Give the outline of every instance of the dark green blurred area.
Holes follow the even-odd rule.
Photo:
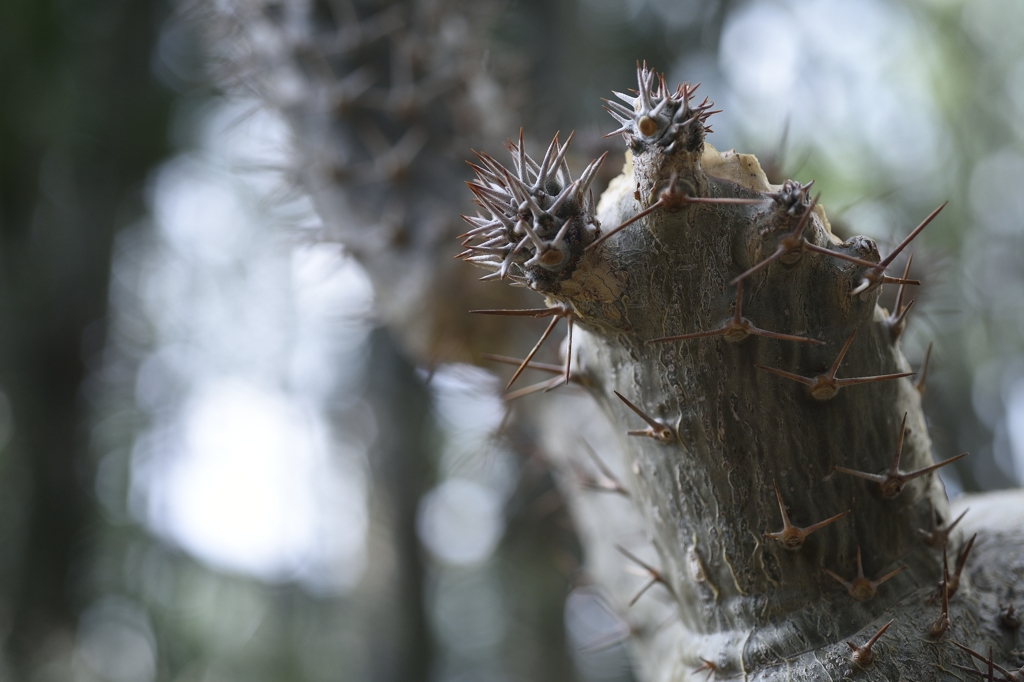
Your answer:
[[[0,549],[0,680],[624,680],[633,678],[623,646],[566,642],[565,596],[583,594],[578,546],[551,477],[529,433],[514,433],[509,446],[519,457],[500,544],[480,567],[445,567],[423,549],[416,535],[418,499],[442,478],[444,441],[433,390],[384,330],[373,330],[352,386],[379,424],[402,423],[370,446],[367,574],[354,590],[326,596],[290,580],[268,581],[213,569],[157,536],[129,508],[100,504],[96,490],[128,499],[132,444],[147,422],[135,405],[136,372],[158,333],[155,322],[136,312],[110,311],[112,281],[113,258],[144,264],[155,240],[145,193],[152,172],[195,139],[181,112],[200,109],[217,96],[202,75],[195,31],[166,2],[7,0],[0,5]],[[805,126],[796,125],[781,148],[785,125],[744,123],[725,112],[711,143],[756,153],[777,182],[789,174],[822,188],[837,233],[850,234],[880,215],[890,222],[879,240],[897,241],[943,197],[952,201],[915,259],[923,286],[903,348],[916,368],[929,340],[937,340],[925,402],[939,459],[969,449],[975,455],[956,469],[951,485],[968,491],[1018,485],[1024,461],[1014,434],[1024,429],[1024,212],[1013,196],[1024,196],[1023,176],[1011,176],[1024,148],[1024,22],[1002,21],[988,8],[975,17],[966,2],[875,2],[917,28],[918,60],[893,66],[924,92],[941,135],[941,166],[914,170],[885,162],[884,145],[851,131],[845,156],[831,154]],[[492,30],[495,50],[521,78],[511,91],[513,104],[539,137],[578,127],[583,150],[599,149],[597,130],[609,129],[596,98],[630,87],[637,58],[679,77],[705,81],[703,92],[724,103],[737,98],[719,61],[722,36],[736,15],[769,3],[574,2],[509,2]],[[494,639],[461,650],[449,640],[485,630],[471,619],[490,609],[501,612]],[[109,331],[116,316],[135,319],[136,335],[127,341]],[[333,415],[342,437],[354,410],[345,402]]]
[[[4,664],[12,679],[25,678],[41,662],[47,642],[58,633],[70,637],[86,598],[81,581],[100,530],[91,489],[92,468],[86,452],[90,425],[94,415],[82,384],[103,355],[112,239],[116,231],[142,215],[141,191],[148,170],[169,153],[167,129],[173,95],[154,81],[149,65],[155,37],[168,8],[152,3],[13,0],[0,5],[0,81],[3,91],[0,119],[0,253],[2,261],[0,348],[0,382],[9,407],[6,426],[14,432],[0,457],[2,513],[0,524],[0,615],[5,633]]]

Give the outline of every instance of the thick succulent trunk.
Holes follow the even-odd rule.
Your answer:
[[[998,620],[992,584],[984,592],[964,577],[944,623],[936,586],[943,580],[943,542],[930,546],[919,531],[952,520],[945,492],[936,475],[918,389],[898,343],[904,319],[876,305],[885,267],[872,241],[858,237],[842,243],[832,235],[824,212],[797,183],[770,186],[754,157],[705,147],[702,107],[692,108],[686,86],[672,94],[644,68],[632,109],[614,107],[633,157],[603,197],[595,222],[585,201],[559,200],[575,186],[551,164],[514,158],[514,170],[482,168],[475,193],[494,218],[480,221],[479,239],[495,249],[489,258],[467,253],[467,258],[538,290],[576,323],[571,376],[590,390],[621,437],[616,447],[603,447],[598,456],[627,475],[622,483],[637,514],[622,514],[620,499],[608,499],[599,512],[588,488],[566,486],[578,512],[591,565],[624,605],[635,587],[614,574],[628,563],[640,568],[648,582],[661,582],[680,625],[661,634],[656,606],[635,628],[651,679],[685,679],[690,673],[765,678],[827,679],[852,670],[849,640],[861,644],[887,621],[895,621],[884,635],[892,654],[869,665],[884,679],[931,679],[968,656],[941,642],[952,638],[981,650],[983,625]],[[576,406],[545,418],[552,439],[562,438],[567,467],[582,451],[571,442],[588,434]],[[639,560],[638,530],[650,539],[658,559]],[[965,547],[963,533],[954,531],[946,548],[954,560]],[[537,258],[557,247],[564,252],[561,260]],[[1003,590],[1016,579],[1005,563]],[[544,159],[562,153],[556,141]],[[830,519],[813,533],[800,530]]]
[[[630,429],[644,424],[615,391],[672,430],[672,440],[636,437],[625,442],[630,483],[661,548],[685,625],[701,633],[764,628],[782,617],[790,619],[806,640],[797,647],[820,645],[841,628],[834,618],[848,599],[820,566],[848,575],[859,544],[869,577],[903,563],[912,567],[856,613],[842,614],[864,625],[915,584],[933,583],[942,559],[921,542],[915,529],[928,526],[929,503],[947,517],[946,496],[934,475],[913,482],[895,500],[882,499],[878,486],[832,470],[835,465],[876,473],[889,467],[904,413],[909,425],[903,443],[901,469],[912,470],[931,463],[920,398],[909,378],[842,388],[831,400],[815,400],[806,387],[758,368],[773,367],[812,377],[827,370],[851,332],[858,332],[840,368],[847,378],[909,371],[883,315],[876,313],[876,293],[851,297],[861,267],[805,252],[796,263],[765,268],[746,284],[743,312],[757,327],[826,341],[822,346],[753,335],[735,342],[722,335],[653,344],[652,339],[718,327],[733,316],[736,286],[728,281],[752,264],[748,254],[791,230],[798,218],[767,196],[762,206],[690,206],[675,212],[656,212],[594,256],[611,260],[615,270],[629,273],[618,301],[614,332],[595,307],[581,304],[578,323],[595,331],[579,338],[579,371],[588,373],[612,420]],[[855,513],[810,536],[796,552],[764,535],[783,528],[774,485],[778,486],[792,522],[803,527],[852,509]],[[705,174],[697,162],[687,173],[711,196],[750,196],[746,187]],[[618,224],[638,210],[630,196],[602,214],[604,224]],[[782,633],[772,626],[747,646],[771,648],[788,658],[792,645],[772,641]],[[824,246],[830,242],[827,226],[813,219],[810,230]],[[700,558],[705,580],[694,582],[690,567]],[[637,185],[650,181],[636,170]]]

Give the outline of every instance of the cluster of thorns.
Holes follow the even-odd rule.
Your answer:
[[[736,286],[736,299],[732,316],[714,329],[652,339],[646,343],[653,344],[722,336],[729,342],[739,342],[751,335],[823,346],[822,341],[802,336],[780,333],[758,327],[742,314],[743,280],[777,260],[790,263],[808,250],[851,262],[866,269],[861,281],[850,294],[856,295],[886,283],[900,284],[894,308],[887,321],[896,339],[905,327],[907,316],[916,301],[903,304],[905,286],[921,284],[918,280],[907,279],[913,256],[908,259],[903,276],[899,278],[886,275],[885,270],[947,204],[940,205],[923,221],[881,262],[875,263],[816,245],[803,235],[817,203],[816,199],[806,205],[800,219],[792,232],[782,237],[773,253],[729,282]],[[507,391],[527,367],[562,375],[507,395],[505,400],[512,400],[542,390],[550,390],[571,381],[571,349],[574,312],[571,305],[558,303],[549,307],[533,309],[494,309],[469,311],[476,314],[541,318],[550,317],[551,321],[525,359],[517,360],[502,356],[486,356],[495,361],[517,364],[517,368],[505,387]],[[853,340],[854,332],[850,336],[827,371],[814,377],[806,377],[775,368],[757,365],[760,369],[806,385],[811,395],[820,400],[832,398],[841,387],[911,376],[912,372],[840,379],[835,375]],[[698,197],[690,197],[678,190],[673,177],[657,200],[650,206],[601,236],[585,248],[593,250],[611,236],[658,209],[677,210],[688,204],[761,204],[761,199]],[[567,323],[567,346],[564,365],[561,369],[531,361],[563,317]],[[776,196],[781,197],[791,193],[790,182]],[[809,188],[809,184],[798,188],[802,197]]]

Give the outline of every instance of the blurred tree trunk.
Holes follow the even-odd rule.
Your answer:
[[[4,104],[0,111],[0,304],[0,386],[10,401],[14,435],[2,455],[3,516],[0,567],[0,613],[13,634],[6,643],[15,670],[26,670],[39,646],[54,634],[74,628],[79,605],[74,586],[82,561],[87,558],[88,530],[97,520],[88,462],[89,395],[82,382],[103,347],[111,245],[116,230],[142,214],[141,188],[148,169],[166,153],[170,97],[151,77],[150,62],[160,10],[154,3],[110,2],[89,5],[43,0],[12,0],[0,6],[0,82],[4,82]]]
[[[369,337],[370,350],[366,370],[366,397],[377,421],[377,438],[370,454],[371,479],[368,542],[368,570],[360,589],[359,598],[367,627],[361,633],[371,657],[370,674],[373,682],[387,682],[391,680],[425,681],[430,679],[433,647],[427,616],[424,590],[425,560],[416,527],[416,513],[420,498],[432,485],[437,438],[433,428],[433,415],[428,389],[387,330],[378,328]]]

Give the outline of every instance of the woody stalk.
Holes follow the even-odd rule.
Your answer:
[[[470,218],[462,258],[491,271],[482,278],[530,288],[543,296],[547,308],[476,312],[552,317],[539,348],[562,317],[569,323],[563,372],[534,388],[577,382],[595,398],[618,437],[612,446],[573,409],[559,409],[552,400],[533,407],[566,471],[564,486],[585,543],[588,567],[628,624],[649,680],[719,677],[826,679],[862,668],[877,679],[943,679],[940,671],[970,666],[970,655],[945,643],[946,639],[978,650],[993,643],[1005,660],[1011,648],[1000,620],[1011,585],[1022,580],[996,545],[1004,530],[983,527],[970,557],[963,528],[949,529],[953,514],[936,469],[968,454],[935,463],[921,405],[922,383],[898,347],[909,309],[904,290],[920,283],[891,267],[942,209],[941,205],[883,259],[874,241],[861,236],[842,242],[833,235],[824,208],[798,182],[770,185],[754,156],[717,151],[705,141],[712,103],[698,101],[688,83],[672,89],[646,65],[638,68],[637,90],[606,103],[627,149],[623,172],[596,203],[590,185],[603,156],[573,179],[557,136],[539,161],[527,155],[522,139],[509,143],[510,164],[479,153],[471,187],[482,212]],[[877,304],[883,283],[901,287],[896,311],[888,312]],[[615,484],[576,486],[582,466]],[[949,597],[950,561],[962,557],[955,596]],[[584,447],[604,442],[590,462]],[[511,379],[532,364],[532,351]]]

